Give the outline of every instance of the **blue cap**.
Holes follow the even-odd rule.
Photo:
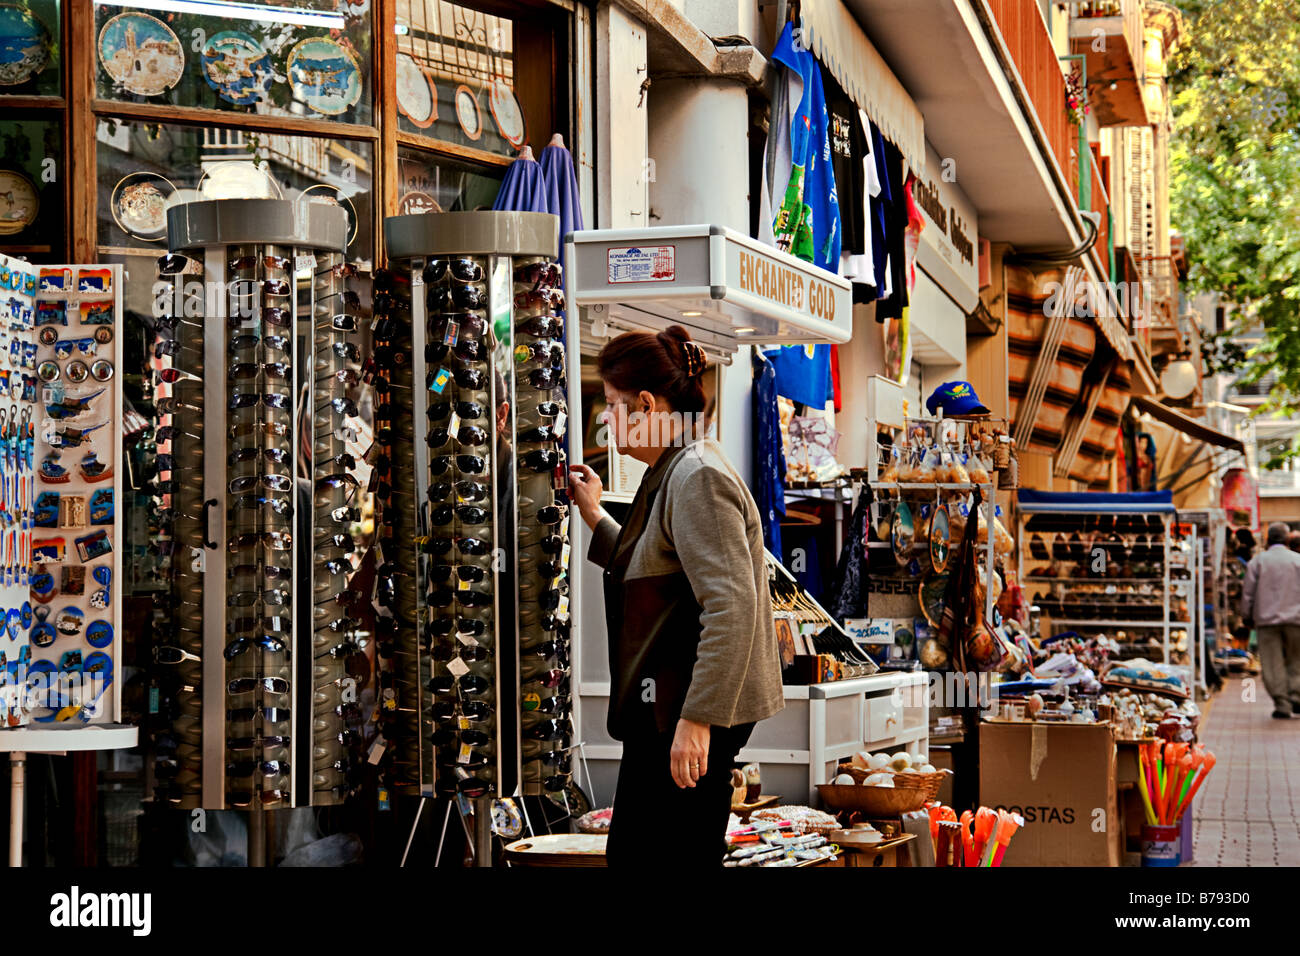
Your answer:
[[[985,415],[990,413],[990,409],[982,404],[970,383],[963,381],[945,383],[936,388],[926,402],[926,406],[931,414],[936,414],[940,407],[946,416]]]

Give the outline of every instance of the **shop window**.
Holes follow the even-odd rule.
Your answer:
[[[469,211],[491,209],[505,171],[505,167],[479,166],[453,161],[413,149],[403,148],[399,150],[399,214],[420,214],[432,212]]]
[[[5,119],[0,122],[0,252],[38,262],[65,261],[65,240],[63,146],[63,128],[59,121]]]
[[[62,92],[61,73],[61,12],[58,0],[28,0],[17,4],[0,4],[0,95],[45,96],[59,96]]]
[[[105,118],[99,121],[97,133],[98,182],[98,234],[101,255],[117,253],[124,249],[163,249],[166,229],[166,209],[174,204],[203,198],[238,197],[296,198],[304,195],[337,202],[347,210],[353,231],[347,257],[363,264],[373,261],[372,199],[373,149],[367,142],[168,124],[139,123]]]
[[[95,68],[97,95],[102,99],[312,118],[367,125],[372,123],[373,26],[370,0],[300,0],[292,5],[230,0],[209,4],[220,16],[191,12],[191,6],[163,0],[115,1],[95,5]]]
[[[400,129],[445,143],[509,156],[528,143],[538,152],[556,131],[563,129],[566,111],[557,102],[557,71],[567,58],[559,10],[516,3],[497,8],[460,5],[439,0],[398,0],[396,93]]]

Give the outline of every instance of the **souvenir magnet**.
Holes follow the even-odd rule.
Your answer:
[[[89,370],[85,363],[78,359],[69,362],[65,367],[65,371],[68,381],[77,384],[85,382],[89,375]]]
[[[91,376],[97,381],[102,382],[106,382],[112,379],[114,374],[114,367],[110,361],[103,359],[98,359],[90,367]]]
[[[69,606],[59,611],[55,618],[55,626],[58,634],[68,636],[76,636],[81,633],[84,623],[84,613],[81,609]]]
[[[105,648],[111,644],[113,639],[113,628],[108,622],[101,620],[95,620],[86,627],[86,639],[90,646],[97,649]]]
[[[50,383],[58,380],[60,376],[60,370],[56,362],[48,360],[43,362],[38,366],[37,373],[37,377],[43,382]]]

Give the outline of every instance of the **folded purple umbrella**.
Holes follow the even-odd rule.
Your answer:
[[[531,147],[525,146],[520,155],[507,169],[492,208],[498,211],[548,212],[545,182],[542,165],[533,158]]]
[[[564,240],[567,233],[583,229],[580,195],[571,153],[565,148],[561,134],[554,134],[550,144],[542,151],[540,162],[545,178],[547,211],[560,218],[560,247],[558,257],[563,265]]]

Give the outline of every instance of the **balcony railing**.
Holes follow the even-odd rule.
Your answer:
[[[1054,155],[1071,188],[1077,192],[1078,179],[1077,130],[1067,117],[1065,106],[1065,82],[1053,43],[1036,3],[1019,0],[986,0],[1022,80]]]

